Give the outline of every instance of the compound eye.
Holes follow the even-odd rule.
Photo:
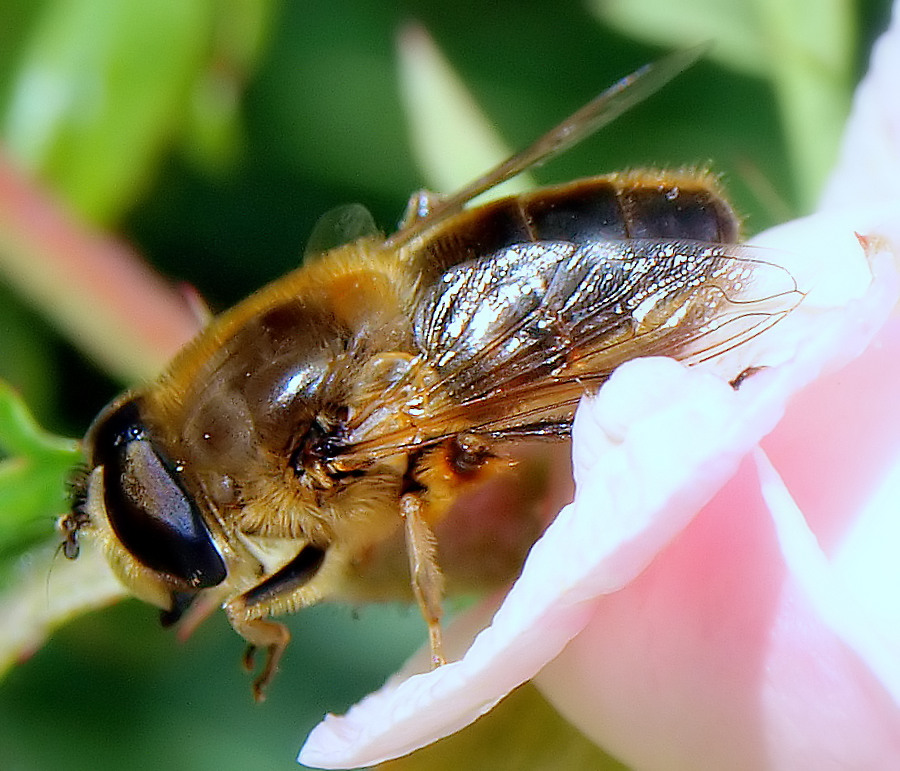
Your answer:
[[[93,431],[93,463],[103,466],[104,498],[106,513],[113,530],[123,546],[134,558],[150,569],[170,576],[195,589],[213,587],[226,578],[226,568],[200,512],[181,484],[173,464],[154,447],[141,420],[137,404],[129,400],[103,418]]]

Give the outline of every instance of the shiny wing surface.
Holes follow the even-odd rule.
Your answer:
[[[519,245],[449,270],[427,294],[415,318],[415,337],[428,362],[439,372],[440,386],[473,422],[472,430],[490,432],[534,431],[570,420],[573,407],[583,392],[599,386],[621,362],[641,356],[666,355],[693,362],[714,356],[761,332],[788,312],[800,298],[794,280],[786,270],[756,258],[749,247],[694,242],[634,239],[578,245],[566,242],[543,242]]]
[[[759,334],[789,312],[803,297],[788,271],[761,258],[760,251],[746,246],[680,240],[624,239],[581,244],[559,241],[519,244],[448,269],[424,294],[414,318],[413,336],[419,352],[407,378],[399,380],[363,412],[370,415],[392,407],[418,416],[408,432],[358,434],[347,449],[350,455],[372,459],[432,443],[458,432],[482,433],[500,440],[567,435],[576,404],[583,394],[597,389],[622,362],[642,356],[666,355],[694,364],[718,355]],[[400,391],[415,392],[414,400],[398,399]],[[409,389],[413,379],[425,384],[424,388]]]

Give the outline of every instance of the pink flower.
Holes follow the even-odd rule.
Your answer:
[[[900,320],[891,316],[900,292],[900,108],[895,85],[900,74],[900,10],[876,48],[871,71],[859,89],[841,160],[820,213],[765,233],[756,242],[793,275],[806,295],[797,310],[765,334],[703,368],[689,369],[669,359],[640,359],[621,367],[595,398],[584,401],[576,417],[573,448],[577,494],[534,547],[521,577],[459,660],[426,674],[398,676],[340,717],[330,716],[312,732],[299,758],[308,765],[335,768],[369,765],[416,749],[467,725],[525,680],[533,679],[559,710],[588,736],[630,765],[645,768],[894,768],[900,758],[900,352]],[[452,630],[462,639],[487,622],[481,607]],[[727,382],[745,367],[766,365],[735,391]]]

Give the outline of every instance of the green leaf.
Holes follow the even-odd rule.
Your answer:
[[[856,31],[854,4],[841,0],[687,0],[678,4],[664,0],[593,0],[592,9],[605,23],[640,40],[679,49],[708,39],[713,44],[709,57],[737,70],[769,79],[775,91],[781,109],[782,125],[791,157],[796,195],[804,211],[812,208],[833,165],[850,102]]]
[[[837,156],[837,150],[850,105],[856,28],[852,6],[844,0],[795,0],[787,3],[782,0],[754,0],[763,25],[767,70],[779,102],[787,145],[791,157],[797,195],[804,210],[812,209]]]
[[[95,544],[87,544],[77,562],[63,559],[59,547],[52,543],[55,517],[68,508],[66,483],[73,466],[81,460],[78,442],[51,435],[40,428],[18,395],[7,383],[0,381],[0,449],[5,456],[0,462],[0,676],[11,665],[26,658],[40,646],[53,629],[71,618],[121,598],[125,592]]]
[[[54,186],[79,212],[94,221],[111,221],[135,200],[167,142],[184,118],[187,97],[210,44],[211,0],[157,0],[151,4],[138,0],[57,0],[46,4],[23,52],[3,122],[4,140],[18,160]]]
[[[48,537],[53,533],[54,518],[67,509],[66,481],[73,466],[81,459],[77,442],[48,434],[39,427],[22,401],[7,383],[0,381],[0,448],[5,456],[0,462],[0,558],[19,553],[38,539]]]
[[[244,143],[244,131],[242,123],[241,102],[245,86],[255,70],[271,31],[275,7],[272,0],[217,0],[212,29],[212,41],[207,65],[194,82],[189,99],[187,119],[181,145],[186,155],[207,173],[217,174],[229,167]]]
[[[682,0],[676,4],[669,0],[593,0],[589,4],[592,11],[606,24],[633,38],[664,47],[683,48],[712,40],[713,47],[709,55],[727,65],[749,74],[762,75],[766,73],[765,40],[761,33],[761,23],[753,3],[746,0]]]

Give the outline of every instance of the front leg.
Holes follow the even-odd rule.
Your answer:
[[[252,671],[254,667],[254,656],[256,648],[265,648],[267,656],[261,672],[254,682],[252,688],[254,699],[258,702],[265,698],[264,690],[275,674],[280,659],[290,640],[290,633],[284,625],[267,619],[269,615],[291,612],[314,603],[322,597],[314,585],[325,563],[326,548],[307,544],[300,549],[295,557],[254,587],[225,604],[225,611],[233,627],[249,644],[243,660],[245,669]]]
[[[423,516],[424,504],[419,494],[412,492],[403,495],[400,502],[400,512],[405,524],[406,544],[410,568],[410,575],[413,592],[428,627],[433,667],[442,666],[445,662],[441,632],[442,604],[444,589],[444,578],[437,562],[436,540],[433,532]]]
[[[265,690],[276,672],[280,660],[290,640],[290,632],[282,623],[257,618],[253,619],[241,618],[228,611],[229,620],[236,631],[249,643],[242,660],[245,670],[252,672],[255,666],[254,658],[257,648],[263,648],[266,652],[266,658],[261,671],[252,684],[253,699],[257,702],[265,700]]]

